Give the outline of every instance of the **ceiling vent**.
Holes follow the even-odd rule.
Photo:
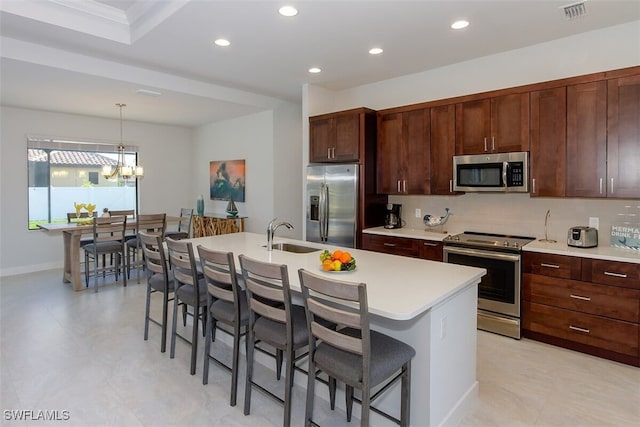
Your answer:
[[[564,10],[565,19],[569,20],[573,20],[579,18],[587,14],[585,2],[580,2],[560,7]]]

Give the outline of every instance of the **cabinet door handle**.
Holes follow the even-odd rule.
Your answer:
[[[591,299],[592,298],[583,296],[571,294],[570,297],[571,298],[586,301],[591,301]]]
[[[386,242],[382,244],[385,246],[390,247],[395,247],[398,245],[396,244]]]
[[[603,194],[603,178],[600,178],[599,181],[599,194]]]
[[[406,180],[402,180],[402,189],[403,193],[404,193],[408,192],[406,190]]]
[[[532,193],[536,194],[536,180],[534,177],[532,180]]]
[[[327,159],[331,159],[331,148],[327,148]]]
[[[622,278],[627,278],[627,274],[622,273],[618,273],[605,271],[604,274],[605,275]]]
[[[401,191],[401,181],[399,180],[397,180],[397,192],[400,193]]]
[[[424,246],[432,247],[436,247],[439,246],[435,243],[432,243],[424,242],[423,243]]]
[[[590,330],[585,328],[576,327],[576,326],[571,325],[570,324],[569,329],[580,332],[587,333],[587,334],[590,333]]]
[[[492,145],[491,143],[492,147],[491,150],[494,151],[495,151],[495,136],[492,136]]]
[[[454,181],[450,180],[449,191],[452,192],[453,192],[453,182]]]
[[[611,193],[613,196],[614,192],[614,178],[611,178],[610,181],[610,187]]]
[[[487,137],[484,137],[484,151],[486,152],[488,151],[487,142]]]
[[[559,269],[561,267],[558,265],[544,263],[541,263],[541,266],[544,267]]]
[[[335,151],[335,147],[332,147],[332,159],[335,159],[336,158]]]

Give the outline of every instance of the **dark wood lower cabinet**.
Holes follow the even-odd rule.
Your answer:
[[[362,249],[395,255],[405,256],[435,261],[443,261],[443,245],[441,242],[424,240],[411,238],[377,235],[366,233],[362,233]]]
[[[610,261],[551,254],[525,252],[523,259],[522,304],[522,336],[635,366],[640,366],[640,264]]]
[[[529,302],[524,302],[523,307],[523,336],[578,351],[636,366],[640,366],[638,357],[640,328],[638,324],[616,320]]]

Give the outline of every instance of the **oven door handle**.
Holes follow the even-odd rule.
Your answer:
[[[450,253],[471,256],[507,261],[516,262],[520,260],[520,254],[511,254],[493,251],[482,250],[476,249],[445,246],[444,249],[444,254]]]

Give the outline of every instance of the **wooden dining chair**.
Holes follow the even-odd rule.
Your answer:
[[[87,287],[89,282],[89,269],[90,261],[93,260],[94,285],[96,293],[98,290],[98,273],[102,272],[113,271],[117,282],[120,271],[122,272],[124,287],[127,283],[125,267],[125,242],[124,237],[127,218],[124,216],[113,216],[109,217],[93,217],[93,243],[88,244],[83,247],[85,254],[85,282]],[[103,267],[99,267],[98,256],[107,254],[111,256],[115,255],[115,264],[112,262],[106,265],[103,259]]]
[[[170,237],[175,240],[185,239],[189,237],[190,235],[193,212],[193,208],[182,208],[180,211],[180,216],[177,228],[177,230],[170,230],[165,232],[165,237]]]
[[[72,224],[73,220],[80,219],[85,219],[85,220],[89,218],[89,212],[81,212],[79,216],[79,218],[77,215],[75,211],[73,212],[69,212],[66,214],[67,218],[67,223]],[[93,238],[81,238],[80,242],[80,246],[82,247],[93,242]],[[97,216],[97,212],[93,212],[93,217]]]

